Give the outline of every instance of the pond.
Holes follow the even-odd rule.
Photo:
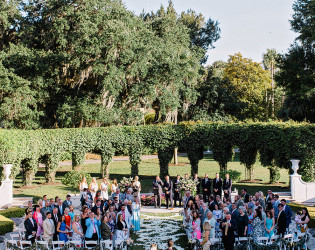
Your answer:
[[[150,244],[154,243],[158,245],[158,249],[167,249],[167,242],[170,238],[174,243],[174,249],[178,250],[183,249],[187,249],[187,237],[184,230],[181,226],[183,221],[167,218],[169,219],[159,218],[151,218],[149,219],[141,219],[141,230],[138,232],[132,232],[131,237],[134,241],[133,245],[130,249],[136,250],[141,250],[150,249]]]

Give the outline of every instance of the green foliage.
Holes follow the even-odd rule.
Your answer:
[[[62,184],[63,184],[73,189],[77,189],[84,175],[86,177],[87,183],[90,183],[92,178],[91,179],[91,175],[89,173],[81,171],[76,171],[75,170],[68,172],[62,179]]]
[[[21,208],[7,208],[9,209],[0,210],[0,215],[1,215],[8,218],[23,217],[23,216],[25,213],[25,209]]]
[[[232,179],[234,181],[239,181],[241,178],[241,172],[234,170],[228,170],[226,171],[220,171],[220,173],[219,173],[222,178],[224,178],[226,174],[229,174],[230,179]]]
[[[0,235],[7,234],[5,233],[12,232],[14,227],[14,222],[11,220],[7,218],[0,214]]]

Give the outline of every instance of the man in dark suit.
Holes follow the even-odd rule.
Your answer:
[[[286,204],[286,200],[284,198],[283,200],[282,198],[281,203],[283,206],[283,210],[286,216],[286,228],[289,228],[289,226],[291,222],[292,215],[292,211],[290,207]]]
[[[181,208],[181,203],[182,199],[179,187],[180,179],[180,175],[177,175],[177,177],[175,181],[173,182],[174,194],[174,204],[176,208],[176,204],[177,200],[179,201],[179,205]]]
[[[286,215],[284,211],[284,207],[283,204],[280,203],[278,206],[279,213],[277,218],[276,221],[277,234],[282,236],[282,238],[285,234],[286,230],[286,226],[287,220]]]
[[[58,236],[57,227],[59,218],[58,213],[58,208],[56,207],[54,207],[51,218],[53,220],[55,228],[55,232],[53,236],[53,240],[56,241],[58,240],[57,234]]]
[[[222,241],[224,245],[224,249],[229,250],[233,250],[234,248],[235,239],[235,235],[234,233],[236,230],[237,229],[236,222],[235,220],[231,218],[231,214],[227,212],[226,217],[221,224],[220,227],[222,231]]]
[[[186,199],[184,204],[184,208],[187,208],[187,206],[190,200],[194,201],[194,199],[191,195],[191,192],[190,191],[186,191],[185,193]]]
[[[173,197],[172,199],[173,193],[172,194],[173,190],[173,182],[170,180],[168,175],[165,176],[165,181],[163,187],[165,193],[166,203],[166,209],[170,208],[169,207],[169,203],[170,201],[170,206],[172,210],[173,208]]]
[[[233,219],[237,222],[239,215],[239,213],[236,203],[232,203],[232,207],[231,218]]]
[[[232,181],[229,177],[229,174],[226,174],[225,179],[223,182],[223,188],[224,196],[227,200],[228,197],[229,199],[231,195]]]
[[[196,183],[197,194],[201,194],[200,193],[201,179],[199,178],[197,173],[195,174],[194,175],[193,181]]]
[[[117,196],[115,197],[114,198],[114,203],[113,204],[115,213],[116,212],[120,212],[121,210],[122,202]]]
[[[32,201],[28,201],[28,205],[26,209],[25,210],[25,214],[27,215],[29,211],[32,211],[33,213],[33,202]]]
[[[246,188],[243,188],[241,192],[242,193],[242,197],[244,201],[244,203],[248,203],[249,202],[249,198],[250,196],[247,192]]]
[[[45,202],[45,206],[41,208],[40,213],[42,214],[43,220],[43,222],[46,218],[47,211],[48,212],[50,212],[51,214],[52,210],[50,206],[50,201],[48,200]]]
[[[211,181],[208,177],[208,174],[206,173],[204,178],[201,183],[201,186],[203,190],[203,199],[205,203],[209,201],[209,197],[211,192]]]
[[[222,197],[222,179],[220,178],[218,173],[216,173],[216,178],[213,179],[213,188],[214,196],[215,196],[219,195],[221,199]]]
[[[161,196],[162,192],[163,182],[161,181],[159,176],[156,176],[156,178],[153,182],[152,184],[154,196],[155,203],[155,207],[156,209],[158,205],[160,209],[161,207]]]
[[[209,200],[209,209],[212,213],[214,209],[215,211],[215,204],[216,204],[214,199],[215,199],[213,195],[210,195]]]
[[[103,206],[101,200],[98,199],[96,203],[92,209],[91,211],[95,214],[97,214],[97,209],[100,208],[102,216],[103,214]]]
[[[58,216],[59,218],[62,214],[63,216],[63,211],[62,206],[63,204],[62,199],[59,199],[57,204],[54,206],[58,208]]]
[[[28,211],[27,215],[27,219],[24,221],[25,231],[25,237],[27,241],[31,241],[33,244],[35,241],[37,229],[37,225],[36,220],[31,217],[33,217],[33,213],[32,211]]]
[[[66,197],[66,199],[63,203],[62,206],[62,210],[64,214],[64,212],[65,208],[69,208],[70,205],[72,205],[71,197],[72,196],[68,194]]]

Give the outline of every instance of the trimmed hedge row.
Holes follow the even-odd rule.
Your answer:
[[[25,209],[21,208],[7,208],[9,209],[1,210],[0,211],[0,215],[4,216],[8,218],[23,217],[25,213]]]
[[[160,163],[160,175],[168,174],[168,167],[173,155],[173,149],[179,146],[187,152],[191,165],[192,174],[198,172],[198,163],[203,157],[204,146],[210,146],[213,152],[213,157],[219,164],[222,171],[226,171],[228,162],[232,160],[234,147],[240,147],[240,161],[250,173],[258,156],[262,164],[270,169],[271,176],[276,172],[278,167],[290,169],[290,159],[296,158],[301,160],[299,173],[303,175],[303,180],[312,181],[315,175],[313,163],[315,162],[315,124],[289,122],[285,123],[276,122],[264,123],[201,123],[185,122],[178,125],[164,124],[155,125],[93,128],[34,130],[0,130],[0,163],[14,163],[13,175],[19,174],[22,165],[26,185],[31,185],[32,181],[37,170],[39,161],[46,165],[46,182],[53,181],[61,156],[66,152],[71,153],[73,169],[79,168],[84,162],[85,154],[89,152],[99,153],[101,157],[101,171],[102,175],[108,175],[108,167],[115,152],[127,150],[130,157],[131,175],[137,175],[143,149],[147,148],[157,151]]]
[[[14,222],[11,220],[2,215],[0,215],[0,235],[7,234],[5,233],[12,232],[14,227]]]

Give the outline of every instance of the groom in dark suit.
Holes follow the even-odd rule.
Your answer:
[[[209,197],[211,192],[211,181],[208,177],[208,174],[206,173],[204,178],[201,183],[201,186],[203,190],[203,197],[204,203],[208,202],[209,201]]]
[[[166,203],[166,209],[170,208],[169,207],[169,203],[170,201],[170,206],[172,210],[173,208],[173,197],[172,199],[173,193],[173,182],[170,180],[168,175],[165,176],[165,181],[163,187],[165,193]]]
[[[179,207],[181,207],[181,203],[182,199],[180,190],[179,186],[180,182],[180,175],[177,175],[176,181],[175,179],[173,183],[174,193],[174,204],[176,208],[176,202],[178,199],[179,203]]]
[[[154,180],[152,185],[153,189],[155,203],[155,207],[156,209],[158,205],[160,209],[161,207],[161,198],[163,182],[161,181],[159,176],[156,176],[156,179]]]

